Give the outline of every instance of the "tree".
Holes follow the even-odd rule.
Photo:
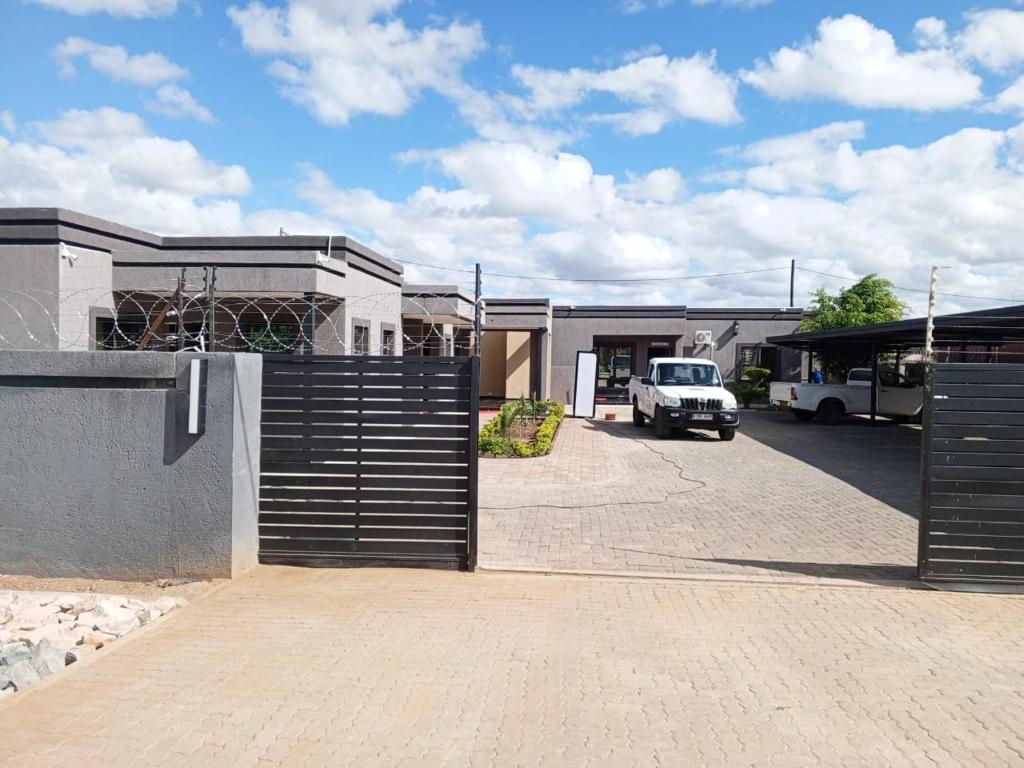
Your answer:
[[[822,287],[815,292],[810,316],[802,321],[800,331],[818,331],[896,321],[901,319],[908,308],[893,292],[892,282],[875,274],[868,274],[849,289],[843,289],[835,296]],[[862,347],[840,345],[833,348],[819,349],[818,356],[823,371],[828,378],[843,379],[850,368],[870,365],[870,351]]]

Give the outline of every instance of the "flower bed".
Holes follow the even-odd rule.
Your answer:
[[[479,450],[482,455],[509,457],[533,457],[549,454],[558,426],[564,417],[564,405],[550,401],[520,401],[503,404],[497,416],[481,429],[479,436]]]

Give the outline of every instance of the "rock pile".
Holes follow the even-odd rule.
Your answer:
[[[162,597],[154,602],[110,595],[0,591],[0,699],[78,660],[137,628],[159,618],[185,602],[182,598]]]

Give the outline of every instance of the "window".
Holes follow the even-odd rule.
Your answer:
[[[353,328],[353,354],[358,355],[369,355],[370,333],[369,325],[356,322]]]
[[[296,341],[297,337],[296,328],[287,324],[249,324],[243,330],[243,337],[250,351],[264,353],[277,353],[294,350],[297,346]]]
[[[606,389],[626,389],[633,369],[634,350],[633,345],[609,344],[599,344],[595,347],[598,357],[598,387]]]
[[[657,384],[673,386],[721,386],[721,381],[714,365],[694,363],[662,363],[657,366]]]
[[[382,328],[381,337],[381,355],[390,356],[395,354],[395,330],[387,328]]]
[[[857,369],[850,372],[848,376],[848,382],[860,382],[871,383],[871,375],[870,370],[864,369]]]

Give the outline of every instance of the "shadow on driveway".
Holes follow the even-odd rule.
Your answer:
[[[783,561],[735,558],[692,558],[705,562],[731,565],[791,573],[818,578],[838,579],[875,584],[897,581],[916,581],[917,577],[915,566],[892,564],[830,563]]]
[[[765,411],[746,411],[741,417],[741,432],[748,437],[831,475],[915,519],[919,516],[921,432],[919,428],[886,420],[879,421],[873,427],[867,419],[850,419],[838,425],[799,422],[790,413]]]

